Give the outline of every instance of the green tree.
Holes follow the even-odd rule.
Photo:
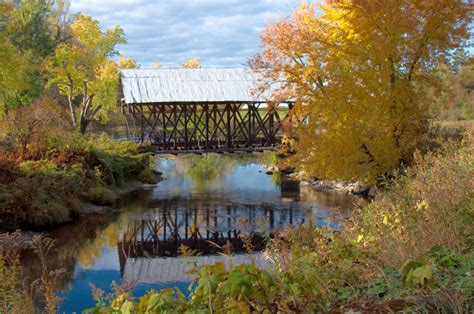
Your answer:
[[[67,22],[67,15],[69,4],[68,2],[53,0],[25,0],[21,1],[14,1],[15,4],[11,14],[8,26],[8,30],[9,36],[16,47],[22,51],[29,52],[35,56],[44,58],[53,53],[55,48],[59,42],[64,41],[64,35]]]
[[[116,54],[115,45],[126,43],[123,31],[119,26],[112,29],[101,31],[98,21],[86,15],[80,14],[75,19],[70,26],[72,39],[69,44],[61,44],[56,48],[53,56],[48,60],[47,67],[50,74],[49,85],[56,84],[61,94],[67,97],[71,120],[74,127],[78,127],[81,133],[85,133],[90,122],[95,119],[103,121],[107,120],[109,112],[116,109],[116,100],[118,72],[118,63],[111,59]]]
[[[27,71],[22,79],[30,86],[26,89],[16,90],[11,90],[10,106],[26,105],[39,96],[44,92],[46,82],[43,64],[44,60],[53,53],[56,46],[65,40],[65,31],[67,24],[67,13],[69,5],[68,1],[58,0],[26,0],[20,1],[6,0],[3,5],[5,9],[1,19],[1,23],[5,36],[9,38],[10,43],[15,46],[28,66],[17,70]]]
[[[11,105],[11,99],[14,99],[19,91],[23,91],[28,88],[28,84],[25,83],[26,61],[22,56],[19,50],[11,42],[7,35],[6,29],[8,18],[12,11],[12,7],[5,3],[0,3],[0,117],[4,115],[6,111]]]

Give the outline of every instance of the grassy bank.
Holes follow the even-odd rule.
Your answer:
[[[457,313],[474,311],[474,228],[474,167],[472,133],[461,143],[446,143],[435,152],[415,156],[415,163],[407,169],[403,169],[371,203],[353,213],[350,220],[337,230],[322,229],[310,226],[287,230],[280,239],[272,239],[266,250],[268,257],[274,261],[275,268],[263,270],[252,264],[225,269],[223,264],[210,265],[195,270],[197,278],[189,301],[178,291],[170,289],[150,292],[138,299],[118,288],[113,302],[98,292],[94,295],[98,301],[97,305],[91,312],[120,310],[124,313],[133,312],[212,312],[216,313],[239,312],[257,312],[261,313],[330,311],[341,312],[352,310],[367,312],[407,311]]]
[[[113,188],[122,186],[131,181],[154,182],[156,179],[152,171],[150,155],[141,153],[137,145],[127,142],[113,141],[104,135],[97,138],[87,139],[61,126],[62,119],[50,109],[39,106],[29,110],[19,110],[4,121],[0,157],[0,231],[11,231],[19,228],[25,230],[48,228],[69,221],[84,208],[86,202],[102,205],[109,205],[114,201]]]

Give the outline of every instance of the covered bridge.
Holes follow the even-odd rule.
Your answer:
[[[168,153],[213,151],[217,152],[232,151],[247,151],[273,149],[281,139],[285,118],[292,103],[288,102],[268,108],[267,101],[272,90],[270,89],[263,93],[257,93],[259,75],[246,68],[174,68],[172,69],[132,69],[120,70],[120,79],[119,98],[122,111],[125,115],[129,132],[137,142],[154,144],[159,151]]]

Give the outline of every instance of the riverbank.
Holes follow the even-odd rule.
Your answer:
[[[290,180],[297,181],[303,187],[310,187],[315,190],[323,192],[328,191],[332,191],[359,196],[369,199],[373,199],[379,191],[375,185],[365,185],[359,182],[347,182],[332,180],[321,180],[314,178],[307,178],[304,172],[294,171],[296,170],[287,168],[281,169],[276,165],[265,165],[264,170],[266,174],[271,175],[278,173],[285,176]]]
[[[18,249],[21,251],[32,248],[34,236],[41,236],[48,237],[51,230],[49,229],[60,227],[66,224],[72,224],[76,223],[79,217],[91,216],[99,214],[107,214],[115,210],[117,202],[128,195],[132,193],[146,189],[151,189],[157,185],[162,179],[161,173],[156,173],[157,182],[152,184],[136,181],[128,182],[125,186],[119,187],[115,187],[110,190],[112,203],[108,205],[99,205],[86,201],[82,201],[78,207],[79,208],[70,219],[64,221],[59,224],[40,231],[17,231],[16,236],[18,241],[16,244]],[[12,233],[2,231],[0,234],[0,238],[7,237]]]
[[[337,191],[342,193],[351,194],[364,197],[370,199],[374,199],[378,191],[377,187],[373,185],[371,186],[365,185],[358,182],[346,182],[331,180],[320,180],[313,178],[308,179],[304,179],[302,174],[296,174],[292,177],[299,178],[300,184],[302,186],[309,186],[314,189],[318,191]]]
[[[77,213],[77,215],[87,215],[108,212],[114,210],[114,206],[120,199],[128,194],[145,189],[150,189],[156,186],[163,179],[160,173],[155,173],[155,178],[154,183],[146,183],[139,181],[135,181],[127,182],[125,186],[111,188],[109,196],[107,198],[107,205],[102,205],[97,203],[89,202],[83,202],[81,208]],[[105,202],[99,202],[103,204]]]
[[[275,159],[273,162],[265,166],[266,173],[270,175],[277,172],[287,176],[291,180],[299,181],[301,186],[309,187],[318,191],[332,191],[359,196],[372,200],[381,192],[381,187],[387,186],[387,182],[381,181],[375,184],[365,184],[356,180],[351,182],[316,178],[308,176],[304,171],[299,171],[293,168],[280,168]],[[459,143],[472,141],[474,130],[474,120],[465,120],[461,121],[434,121],[421,146],[421,150],[417,153],[424,154],[431,152],[443,151],[443,146],[447,143]],[[394,174],[388,176],[385,180],[390,180]]]
[[[119,196],[144,184],[155,184],[159,179],[159,174],[154,172],[154,162],[151,153],[142,153],[138,145],[128,142],[111,140],[105,135],[99,137],[87,139],[72,132],[56,132],[34,134],[25,139],[17,133],[22,129],[21,124],[17,129],[9,128],[16,131],[8,133],[2,137],[2,147],[0,154],[0,231],[13,231],[19,229],[29,231],[42,231],[71,221],[78,215],[104,210],[106,206],[111,206]]]

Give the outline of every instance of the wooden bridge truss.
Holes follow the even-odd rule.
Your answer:
[[[279,106],[269,109],[265,102],[229,102],[227,103],[207,103],[203,104],[189,103],[162,103],[122,104],[122,110],[127,120],[127,127],[132,139],[138,142],[153,144],[160,153],[199,152],[221,152],[271,150],[280,142],[283,135],[290,127],[288,111],[293,106],[289,102],[285,107]]]

